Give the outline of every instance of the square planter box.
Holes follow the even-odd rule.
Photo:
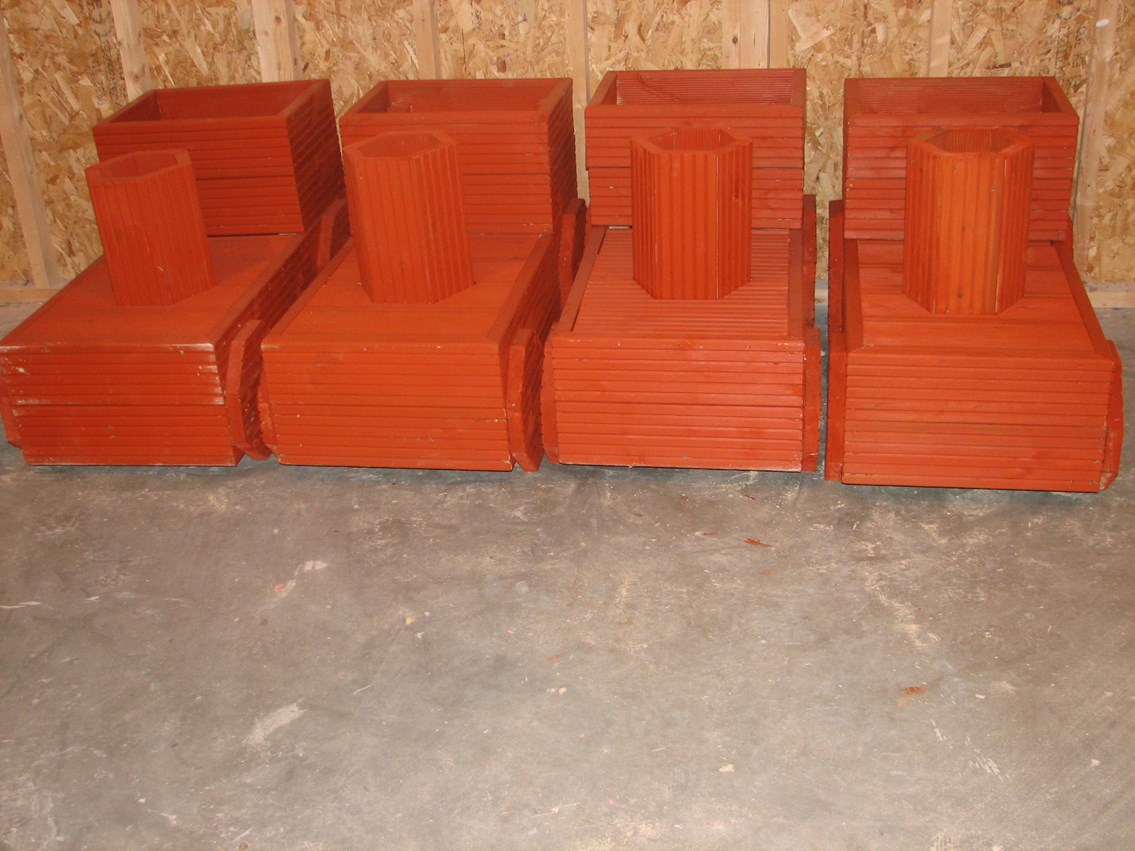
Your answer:
[[[543,455],[539,419],[539,385],[544,340],[560,305],[558,251],[553,237],[518,234],[470,237],[474,285],[433,303],[404,304],[372,302],[363,288],[355,243],[348,245],[263,342],[264,379],[261,385],[260,408],[266,442],[282,463],[407,468],[511,470],[516,462],[529,471],[538,468]]]
[[[809,305],[815,281],[805,279],[808,268],[804,235],[798,230],[752,230],[752,276],[749,282],[718,300],[654,300],[634,279],[631,230],[597,227],[592,230],[575,284],[547,346],[542,392],[544,440],[549,459],[562,463],[609,465],[813,471],[817,469],[821,394],[820,337],[811,323]]]
[[[339,119],[344,147],[389,131],[441,131],[457,142],[467,222],[474,233],[554,233],[567,206],[577,195],[574,133],[570,79],[519,79],[515,80],[433,80],[380,82]]]
[[[327,80],[157,90],[149,92],[92,128],[100,161],[123,154],[172,148],[188,150],[194,166],[208,235],[245,235],[301,232],[314,226],[329,203],[342,194],[343,178],[330,86]]]
[[[1028,137],[1035,145],[1029,236],[1033,240],[1060,240],[1067,236],[1079,119],[1054,77],[1022,77],[1018,78],[847,79],[844,97],[844,191],[846,236],[852,239],[899,239],[903,238],[907,145],[910,140],[938,129],[1007,127]]]
[[[1117,474],[1123,431],[1121,364],[1114,344],[1105,339],[1073,263],[1070,242],[1029,245],[1024,297],[999,314],[972,316],[934,315],[903,293],[903,244],[896,240],[845,240],[843,211],[837,202],[831,216],[830,356],[826,477],[851,484],[896,485],[1094,492],[1107,487]]]
[[[9,441],[20,447],[28,464],[235,465],[245,454],[265,458],[256,405],[260,368],[259,342],[345,237],[342,203],[327,212],[319,227],[298,235],[249,236],[207,240],[218,285],[170,306],[119,306],[115,301],[106,260],[99,259],[0,342],[0,409]]]
[[[689,126],[723,128],[753,138],[753,228],[800,229],[803,212],[803,180],[806,71],[792,70],[623,71],[606,73],[586,110],[586,157],[590,185],[592,222],[603,225],[624,226],[631,225],[631,138]]]

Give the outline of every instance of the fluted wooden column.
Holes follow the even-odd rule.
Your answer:
[[[193,169],[188,153],[181,150],[129,153],[88,167],[86,175],[116,302],[121,305],[169,305],[215,286],[216,280],[210,255]]]
[[[1027,137],[1006,128],[944,130],[910,141],[908,149],[904,267],[904,292],[931,312],[939,314],[976,315],[997,313],[1017,302],[1024,295],[1025,267],[1033,161],[1033,143]]]
[[[442,133],[402,132],[385,134],[348,146],[344,152],[349,214],[357,250],[363,286],[374,301],[389,303],[438,302],[474,284],[455,142]]]
[[[735,290],[749,281],[751,261],[751,221],[752,141],[721,129],[685,128],[632,141],[632,237],[635,280],[653,297],[661,299],[717,299]]]

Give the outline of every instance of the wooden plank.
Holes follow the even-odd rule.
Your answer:
[[[133,100],[153,88],[150,65],[146,54],[141,17],[137,0],[109,0],[114,21],[128,99]]]
[[[1115,49],[1115,34],[1119,12],[1118,0],[1097,0],[1097,18],[1089,66],[1078,161],[1073,223],[1075,257],[1077,265],[1086,270],[1092,223],[1097,202],[1100,165],[1103,153],[1102,142],[1105,123],[1109,80],[1109,68]]]
[[[275,82],[297,80],[303,77],[300,61],[299,39],[293,0],[252,0],[252,7],[261,77],[264,82]]]
[[[442,78],[441,53],[437,6],[436,0],[413,0],[412,9],[419,79],[437,79]]]
[[[769,68],[786,68],[791,66],[790,58],[793,28],[788,14],[789,0],[770,0],[769,7]]]
[[[567,44],[568,64],[573,83],[573,117],[576,151],[577,186],[581,197],[590,201],[588,176],[586,168],[586,148],[584,124],[584,112],[592,93],[590,66],[589,31],[589,17],[587,0],[569,0],[567,12]]]
[[[945,77],[948,71],[951,34],[952,10],[952,0],[932,0],[930,15],[926,75],[930,77]]]
[[[722,11],[722,68],[769,68],[769,37],[770,7],[769,0],[724,0]]]
[[[48,289],[58,287],[61,283],[56,252],[51,240],[50,229],[27,126],[24,119],[21,97],[15,64],[11,53],[6,19],[0,12],[0,132],[15,200],[17,215],[23,234],[33,281],[37,288]]]

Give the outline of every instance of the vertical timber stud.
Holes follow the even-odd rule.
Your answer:
[[[791,23],[788,13],[789,0],[770,0],[769,7],[769,68],[790,68],[791,30]]]
[[[302,79],[298,34],[293,0],[251,0],[262,82],[278,82]]]
[[[566,20],[568,63],[572,79],[574,128],[577,159],[577,182],[581,198],[590,199],[586,165],[584,111],[591,97],[591,82],[589,48],[589,16],[587,0],[569,0]]]
[[[50,238],[50,229],[28,132],[23,113],[15,66],[11,53],[7,24],[4,15],[0,11],[0,131],[16,204],[18,218],[23,234],[33,282],[37,288],[57,288],[61,283],[55,249]]]
[[[109,0],[114,22],[128,100],[133,100],[153,88],[150,66],[146,54],[140,13],[137,0]]]
[[[952,10],[952,0],[932,0],[930,12],[926,76],[931,77],[945,77],[948,71],[951,36]]]
[[[418,64],[418,79],[441,79],[442,73],[439,26],[436,0],[413,0],[412,6],[413,22]]]
[[[769,68],[770,22],[770,0],[725,0],[722,10],[723,38],[722,68]]]
[[[1079,151],[1074,206],[1074,248],[1076,265],[1087,275],[1089,240],[1098,196],[1098,185],[1109,82],[1109,66],[1114,55],[1117,18],[1119,12],[1117,0],[1098,0],[1096,24],[1088,70],[1088,77]]]

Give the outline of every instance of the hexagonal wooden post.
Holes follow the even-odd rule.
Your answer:
[[[1028,237],[1034,146],[1027,137],[1006,128],[974,129],[944,129],[909,142],[905,209],[904,292],[932,313],[962,315],[999,313],[1023,297],[1025,280],[1025,253]]]
[[[344,151],[349,214],[358,255],[362,284],[373,301],[388,303],[438,302],[474,284],[455,142],[444,134],[429,132],[397,132],[380,135],[350,146]]]
[[[632,219],[634,278],[649,294],[658,299],[718,299],[749,282],[751,261],[751,228],[752,140],[720,129],[684,128],[632,141]]]
[[[188,153],[182,150],[129,153],[91,166],[86,171],[94,212],[101,237],[116,304],[127,306],[171,305],[214,286],[216,282],[192,165]]]

